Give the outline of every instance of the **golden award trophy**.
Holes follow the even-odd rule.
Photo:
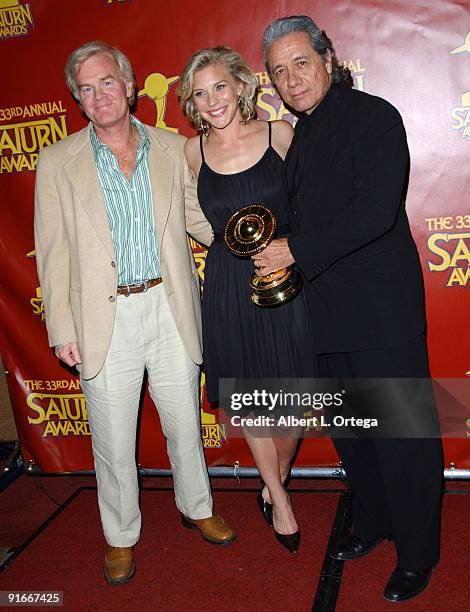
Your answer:
[[[224,242],[231,253],[236,256],[247,257],[260,253],[271,242],[275,235],[277,226],[277,220],[271,210],[262,204],[253,204],[241,208],[229,218],[225,226],[224,235]],[[252,290],[251,299],[256,305],[266,307],[279,305],[285,303],[295,297],[302,287],[302,278],[292,265],[265,276],[259,276],[255,274],[251,277],[250,286]]]

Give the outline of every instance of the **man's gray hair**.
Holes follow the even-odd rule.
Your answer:
[[[80,102],[79,91],[76,81],[76,75],[82,63],[94,55],[104,53],[116,62],[122,77],[125,82],[131,81],[133,85],[133,93],[128,99],[130,107],[135,102],[135,79],[130,61],[124,53],[115,47],[112,47],[107,43],[100,41],[93,41],[83,44],[72,52],[67,59],[65,66],[65,77],[66,83],[74,98]]]
[[[319,28],[310,17],[303,15],[294,15],[275,20],[265,29],[263,40],[263,60],[267,71],[271,78],[272,78],[267,58],[268,51],[271,44],[289,34],[299,32],[303,32],[308,34],[313,49],[321,56],[323,63],[325,63],[327,58],[327,50],[330,54],[332,69],[332,83],[339,83],[343,82],[352,87],[353,82],[349,69],[338,62],[332,43],[324,31]]]

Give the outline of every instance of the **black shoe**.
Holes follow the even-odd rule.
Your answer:
[[[422,592],[428,584],[432,573],[432,568],[421,570],[408,570],[400,567],[396,567],[391,576],[386,586],[383,594],[385,599],[392,602],[401,602],[413,598]]]
[[[332,558],[343,561],[350,560],[362,557],[366,555],[376,546],[383,541],[383,538],[372,540],[365,540],[353,533],[351,534],[332,548],[329,553]]]
[[[257,502],[264,519],[269,526],[273,528],[273,505],[265,500],[264,499],[261,492],[257,496]]]
[[[292,534],[281,534],[274,530],[274,534],[279,543],[285,547],[288,551],[295,554],[298,550],[300,542],[300,530],[298,530]]]

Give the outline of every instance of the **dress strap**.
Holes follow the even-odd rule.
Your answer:
[[[201,132],[200,137],[200,149],[202,161],[205,162],[204,154],[203,149],[203,135]]]
[[[268,125],[269,141],[269,147],[271,147],[271,143],[272,131],[271,121],[268,121]]]

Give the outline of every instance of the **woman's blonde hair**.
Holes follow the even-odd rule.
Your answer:
[[[225,46],[217,46],[219,47],[201,49],[193,54],[189,59],[184,69],[177,92],[180,105],[185,115],[194,128],[199,131],[209,127],[197,110],[192,97],[193,91],[194,74],[205,67],[216,64],[224,64],[232,78],[239,81],[243,84],[243,90],[238,99],[241,117],[244,122],[255,116],[255,107],[258,84],[257,76],[237,51]]]

